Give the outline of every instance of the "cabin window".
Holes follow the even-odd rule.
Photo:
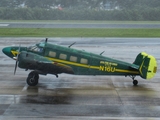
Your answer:
[[[80,63],[84,64],[88,64],[88,60],[83,58],[81,58]]]
[[[65,54],[60,54],[59,58],[65,60],[67,59],[67,55]]]
[[[50,51],[49,53],[49,57],[56,57],[56,52]]]
[[[70,61],[75,62],[77,62],[77,57],[73,56],[70,56]]]

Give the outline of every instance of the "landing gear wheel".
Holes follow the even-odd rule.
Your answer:
[[[39,74],[35,71],[31,71],[33,72],[30,72],[28,76],[26,81],[29,86],[36,86],[38,83],[39,78]]]
[[[133,83],[136,87],[138,85],[138,81],[137,80],[133,80]]]

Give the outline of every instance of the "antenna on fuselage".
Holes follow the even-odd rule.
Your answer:
[[[104,51],[99,54],[101,55],[106,51]]]
[[[68,46],[69,48],[75,44],[77,42],[72,43],[72,44]]]
[[[47,37],[45,41],[47,44],[48,39]]]

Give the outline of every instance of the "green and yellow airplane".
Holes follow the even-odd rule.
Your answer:
[[[61,46],[53,44],[48,43],[46,38],[46,40],[35,45],[28,47],[22,47],[18,46],[12,47],[6,47],[2,50],[4,54],[13,59],[17,61],[16,62],[14,73],[15,74],[17,66],[20,68],[27,70],[33,70],[29,74],[26,80],[27,84],[30,86],[36,86],[38,83],[39,78],[39,74],[42,75],[52,74],[56,75],[57,78],[59,74],[64,73],[78,75],[112,75],[129,76],[133,79],[133,84],[137,86],[138,82],[135,78],[136,76],[140,76],[144,79],[150,79],[154,77],[156,73],[157,69],[157,64],[156,59],[152,56],[144,52],[138,54],[134,62],[133,63],[129,63],[122,61],[117,60],[100,55],[95,54],[83,51],[70,48],[73,44],[72,44],[68,47]]]

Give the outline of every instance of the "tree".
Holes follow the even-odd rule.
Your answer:
[[[79,7],[79,5],[82,9],[84,7],[87,8],[96,8],[100,7],[100,4],[104,6],[107,2],[108,3],[112,6],[118,6],[122,9],[135,9],[139,8],[148,7],[152,8],[154,7],[158,8],[160,5],[160,0],[0,0],[0,7],[7,7],[14,8],[20,6],[21,4],[25,4],[27,7],[34,8],[36,7],[43,8],[47,9],[54,6],[60,5],[65,8],[70,8]]]
[[[28,7],[33,8],[37,7],[42,8],[50,8],[50,5],[51,7],[54,3],[54,1],[52,0],[25,0],[25,5]]]

